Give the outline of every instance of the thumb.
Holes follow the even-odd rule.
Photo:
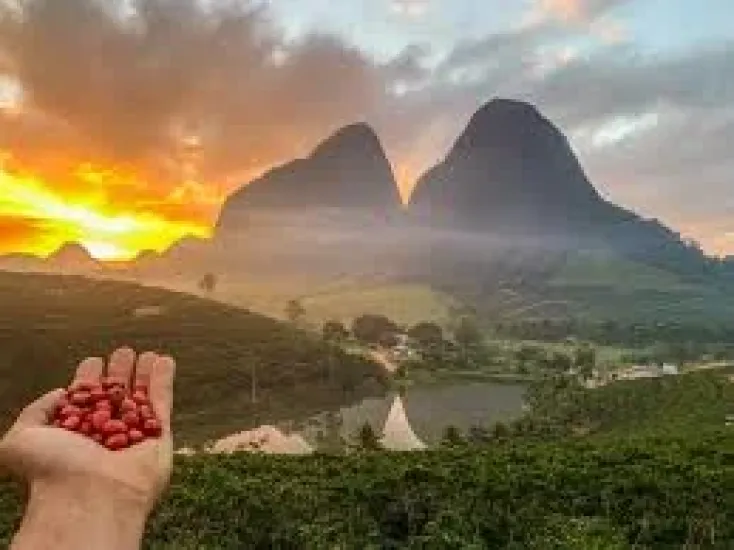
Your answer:
[[[43,425],[47,424],[59,400],[64,396],[66,391],[63,389],[56,389],[44,395],[26,407],[19,415],[17,423],[24,425]]]

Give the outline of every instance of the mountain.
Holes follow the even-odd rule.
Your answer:
[[[273,170],[239,190],[225,203],[218,221],[212,246],[223,270],[246,272],[251,278],[257,273],[266,277],[273,277],[292,272],[325,280],[343,275],[373,271],[375,265],[380,265],[383,272],[395,269],[404,253],[397,244],[396,237],[403,215],[397,183],[384,150],[374,131],[367,124],[359,123],[344,127],[317,146],[307,158],[294,161]]]
[[[645,219],[604,199],[590,182],[563,133],[533,106],[523,102],[505,99],[494,99],[477,111],[444,160],[420,178],[410,202],[412,216],[420,225],[490,235],[529,239],[536,248],[572,251],[581,248],[611,251],[627,258],[696,278],[706,278],[717,269],[701,250],[658,221]]]
[[[418,181],[410,203],[411,212],[431,225],[447,225],[455,228],[526,234],[549,230],[568,232],[580,224],[587,224],[596,219],[608,217],[610,206],[599,195],[587,178],[564,135],[531,105],[513,100],[494,99],[477,111],[442,163],[430,170]]]
[[[308,157],[287,163],[242,187],[225,202],[212,240],[185,239],[163,254],[145,254],[125,270],[109,270],[107,275],[191,289],[207,271],[216,274],[223,283],[218,290],[248,305],[254,302],[241,289],[267,286],[268,302],[280,304],[294,297],[314,296],[335,285],[416,285],[429,288],[494,314],[509,315],[520,311],[550,318],[584,314],[602,317],[609,311],[658,312],[677,299],[681,308],[668,308],[667,318],[683,317],[689,310],[699,319],[716,311],[716,319],[729,318],[734,292],[734,261],[708,258],[699,247],[656,220],[645,219],[606,200],[592,185],[562,131],[530,104],[506,99],[493,99],[476,112],[443,161],[420,177],[407,210],[403,208],[391,166],[376,133],[364,122],[346,126],[318,145]],[[46,270],[99,275],[103,269],[79,246],[67,246],[42,264]],[[0,259],[0,266],[34,264],[34,259]],[[605,273],[624,273],[624,278],[606,277]]]
[[[66,273],[86,273],[101,267],[99,262],[95,260],[85,248],[77,243],[70,242],[63,245],[54,253],[47,258],[46,263],[59,271]]]
[[[76,243],[68,242],[46,258],[25,254],[10,254],[0,256],[0,270],[24,272],[56,272],[72,274],[85,274],[100,270],[104,267],[93,258],[85,248]]]
[[[308,158],[296,160],[270,171],[260,178],[245,186],[228,200],[224,206],[217,225],[219,234],[238,230],[258,211],[274,212],[281,217],[288,210],[302,212],[312,209],[338,209],[351,215],[357,210],[379,216],[395,212],[399,209],[400,201],[397,184],[390,164],[379,140],[372,128],[362,122],[342,128],[319,145]]]

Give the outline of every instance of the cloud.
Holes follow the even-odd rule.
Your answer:
[[[390,0],[390,7],[393,12],[401,16],[412,18],[419,18],[425,15],[428,11],[430,7],[430,0]]]
[[[14,163],[45,185],[43,190],[60,200],[78,200],[109,215],[149,212],[172,223],[206,224],[214,220],[226,192],[231,191],[262,170],[303,154],[337,127],[359,120],[374,119],[388,102],[395,82],[414,83],[421,79],[421,49],[410,48],[388,65],[380,65],[360,51],[331,36],[312,34],[287,42],[264,8],[249,2],[205,3],[195,0],[150,0],[143,2],[80,0],[27,0],[23,13],[0,12],[3,33],[0,50],[13,61],[11,79],[23,88],[23,109],[19,112],[0,111],[0,149],[11,152]],[[98,186],[68,175],[86,163],[101,171],[110,169],[126,178],[108,177]],[[186,166],[195,168],[192,181],[187,181]],[[194,137],[197,143],[193,146],[184,139]]]
[[[530,12],[531,16],[537,19],[553,18],[568,23],[588,23],[628,0],[535,0]]]
[[[384,99],[386,90],[394,79],[415,80],[421,73],[411,50],[389,67],[379,66],[361,52],[329,36],[309,35],[296,42],[286,42],[263,8],[246,2],[204,3],[195,0],[138,2],[138,11],[121,16],[122,0],[102,3],[91,0],[29,0],[24,18],[18,22],[6,49],[14,53],[15,76],[22,83],[29,110],[37,113],[35,125],[42,119],[67,129],[75,147],[97,157],[162,167],[176,160],[180,145],[176,135],[197,134],[201,139],[200,167],[209,178],[218,178],[253,165],[263,166],[306,151],[314,142],[339,125],[370,116]],[[8,137],[8,124],[3,128],[6,139],[22,149],[30,125],[25,122],[9,129],[25,128],[21,135]]]
[[[0,216],[0,253],[22,250],[35,245],[41,240],[45,239],[48,230],[42,222],[38,220],[29,219],[24,217],[6,216]]]
[[[682,53],[663,55],[643,55],[630,43],[609,43],[593,51],[579,52],[573,48],[574,33],[547,22],[533,27],[526,27],[462,43],[449,53],[433,74],[431,86],[403,98],[401,137],[394,141],[420,143],[424,159],[442,155],[478,104],[494,96],[509,96],[533,102],[569,136],[592,180],[606,196],[647,216],[657,217],[701,241],[713,251],[723,250],[722,232],[734,230],[734,202],[732,196],[734,165],[729,148],[734,139],[734,42],[700,44]],[[408,134],[417,128],[420,140],[411,141]]]
[[[461,42],[434,65],[436,53],[415,44],[385,64],[333,37],[313,33],[291,42],[284,38],[267,9],[248,2],[201,2],[197,0],[152,0],[131,3],[139,10],[124,12],[124,0],[27,0],[24,18],[0,13],[0,56],[24,89],[23,113],[0,113],[0,149],[8,149],[26,165],[47,176],[49,188],[72,196],[75,183],[48,176],[68,170],[69,159],[119,167],[136,175],[125,184],[102,186],[96,198],[104,207],[128,211],[151,210],[174,221],[213,219],[220,198],[264,169],[302,155],[339,126],[359,120],[371,122],[383,140],[404,187],[444,154],[476,108],[495,95],[509,96],[533,102],[569,135],[589,135],[641,117],[657,117],[657,124],[642,131],[619,132],[602,147],[589,147],[581,137],[573,142],[595,183],[614,199],[683,227],[703,227],[704,207],[697,211],[690,199],[705,181],[711,215],[722,217],[732,170],[727,144],[734,142],[730,105],[734,104],[734,44],[709,44],[672,57],[640,56],[612,15],[624,0],[535,1],[533,24]],[[199,138],[194,152],[201,187],[182,181],[183,136]],[[592,53],[580,49],[578,42],[591,34],[603,39]],[[407,9],[403,0],[401,13],[424,13],[425,0]]]

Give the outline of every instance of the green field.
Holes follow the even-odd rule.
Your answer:
[[[367,394],[382,393],[384,381],[382,367],[362,357],[348,355],[338,348],[326,344],[318,337],[260,315],[190,295],[119,282],[95,281],[77,277],[0,273],[0,427],[5,426],[23,404],[51,388],[66,384],[73,366],[86,356],[107,354],[117,346],[129,345],[142,350],[152,349],[175,356],[178,362],[174,423],[180,444],[199,442],[265,423],[296,419],[354,402]],[[256,384],[256,403],[250,399],[254,375]]]
[[[428,285],[364,281],[349,278],[327,282],[294,278],[283,281],[234,281],[223,280],[211,297],[241,307],[246,307],[272,317],[283,319],[286,302],[291,299],[299,299],[306,311],[305,321],[315,326],[319,326],[328,320],[340,320],[349,325],[354,318],[366,313],[382,313],[401,325],[411,326],[425,320],[431,320],[445,325],[449,320],[450,308],[458,303],[447,294],[431,289]]]

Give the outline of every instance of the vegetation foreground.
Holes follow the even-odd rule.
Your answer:
[[[734,412],[734,387],[728,370],[616,383],[594,390],[584,389],[579,376],[566,369],[551,370],[528,386],[526,416],[508,425],[480,426],[465,435],[453,430],[442,448],[425,452],[390,454],[366,445],[353,454],[286,457],[251,455],[177,457],[172,485],[148,527],[144,548],[192,550],[258,548],[308,549],[399,548],[546,550],[698,549],[731,550],[734,546],[734,426],[725,424]],[[180,359],[173,424],[179,445],[215,437],[247,422],[260,422],[265,413],[290,418],[359,398],[361,385],[370,378],[380,390],[380,367],[317,337],[257,315],[190,296],[131,285],[80,279],[5,274],[0,277],[0,295],[8,306],[0,316],[0,375],[0,424],[8,424],[19,407],[44,389],[65,382],[72,364],[81,357],[129,342],[146,349],[166,348]],[[8,544],[22,514],[23,490],[14,482],[0,480],[0,543]]]
[[[241,454],[225,457],[200,456],[177,459],[172,487],[147,530],[145,549],[328,548],[451,548],[615,550],[629,548],[695,548],[730,549],[734,540],[734,445],[731,437],[712,432],[690,441],[682,438],[635,440],[610,444],[570,443],[537,445],[514,443],[492,448],[454,449],[408,454],[365,453],[344,457],[323,456],[292,458]],[[21,513],[21,494],[4,487],[0,495],[0,542],[8,542]]]
[[[505,428],[447,440],[442,448],[427,452],[397,453],[364,450],[344,456],[277,457],[247,454],[176,457],[172,487],[149,524],[144,547],[150,549],[221,549],[262,548],[326,549],[379,548],[535,549],[540,550],[702,549],[729,550],[734,547],[734,429],[724,423],[734,404],[734,386],[721,374],[700,373],[666,379],[614,384],[597,390],[582,390],[551,384],[546,392],[534,392],[530,400],[533,408],[526,417]],[[9,541],[22,512],[22,491],[10,481],[0,486],[0,543]],[[587,426],[586,436],[571,435],[564,427]]]

